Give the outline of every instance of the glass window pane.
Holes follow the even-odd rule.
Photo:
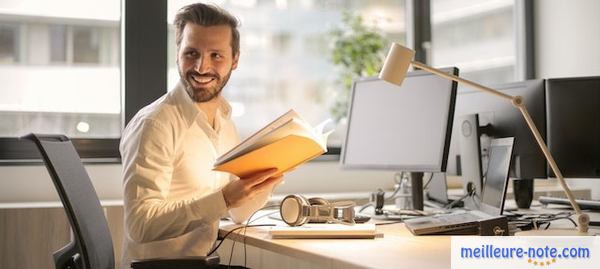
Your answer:
[[[66,25],[50,25],[50,61],[54,63],[65,63],[67,59],[67,29]]]
[[[16,25],[6,24],[0,23],[0,64],[7,64],[16,63],[18,60],[18,31]]]
[[[119,63],[120,53],[119,28],[121,0],[59,0],[55,1],[33,0],[21,0],[19,1],[0,1],[0,58],[0,79],[3,85],[0,89],[0,137],[11,137],[20,136],[31,132],[46,133],[61,133],[78,138],[119,138],[121,131],[121,96]],[[6,61],[7,56],[18,60]]]
[[[99,63],[99,48],[100,36],[99,29],[90,27],[74,27],[73,30],[73,61],[76,63]]]
[[[248,136],[276,117],[292,108],[299,112],[309,123],[316,124],[326,119],[339,117],[338,113],[345,113],[345,108],[335,110],[337,102],[343,104],[349,90],[343,83],[343,67],[332,62],[332,53],[334,40],[333,29],[342,29],[345,35],[350,35],[354,32],[343,21],[345,12],[362,18],[362,25],[370,31],[383,35],[382,46],[377,48],[377,55],[383,60],[391,41],[405,43],[406,37],[404,0],[369,1],[365,0],[257,0],[255,1],[218,1],[217,4],[230,12],[240,20],[241,54],[238,69],[233,72],[227,87],[222,91],[232,105],[234,118],[242,137]],[[169,33],[169,87],[172,88],[179,80],[176,64],[176,50],[174,38],[174,30],[171,25]],[[169,0],[168,22],[172,23],[176,11],[190,1]],[[329,140],[331,146],[341,146],[343,132],[337,132]],[[374,37],[363,37],[364,41],[357,37],[354,41],[362,44],[361,50],[368,50],[368,41],[379,41]],[[363,65],[362,75],[375,75],[376,70],[368,73]],[[354,59],[354,63],[360,63],[362,59]],[[347,51],[348,56],[356,52]]]
[[[432,65],[437,66],[459,66],[461,76],[485,84],[494,84],[516,80],[516,39],[514,17],[514,0],[432,0],[431,4],[432,36]]]

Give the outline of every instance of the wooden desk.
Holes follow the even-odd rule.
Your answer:
[[[271,239],[265,227],[258,227],[248,228],[246,232],[247,256],[247,266],[251,268],[358,268],[450,268],[451,264],[450,249],[451,243],[450,236],[413,236],[401,222],[397,224],[377,226],[377,231],[384,234],[382,238],[368,239]],[[228,238],[237,242],[233,255],[232,264],[243,265],[244,260],[243,241],[242,228],[238,232],[232,233]],[[229,260],[231,247],[231,241],[227,240],[218,252],[221,257],[221,263],[227,264]],[[537,207],[521,212],[538,213],[555,213],[564,209],[564,207],[552,208],[541,208]],[[239,226],[227,221],[223,221],[219,232],[221,237],[232,229]],[[552,228],[573,228],[572,223],[566,220],[553,222]],[[600,212],[588,212],[593,220],[600,220]],[[266,218],[252,224],[265,223],[273,223],[277,221]],[[595,234],[600,233],[597,227],[590,227],[590,233]]]
[[[248,260],[247,266],[253,268],[407,268],[450,268],[450,236],[414,236],[406,229],[402,223],[397,224],[377,226],[377,231],[384,234],[382,238],[368,239],[271,239],[266,228],[259,227],[249,228],[246,233],[246,244],[253,248],[247,255]],[[232,264],[243,264],[243,245],[238,243]],[[220,235],[224,236],[227,232],[238,226],[224,220],[221,225]],[[229,260],[230,244],[220,249],[221,262],[226,264]],[[243,242],[243,235],[236,232],[228,237],[238,242]],[[272,223],[276,221],[266,219],[262,223]]]

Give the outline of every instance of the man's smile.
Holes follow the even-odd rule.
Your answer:
[[[206,76],[192,75],[191,77],[194,82],[199,85],[204,86],[216,80],[216,78],[211,76]]]

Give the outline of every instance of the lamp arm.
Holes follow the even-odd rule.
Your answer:
[[[590,219],[588,214],[582,212],[578,204],[576,203],[575,198],[565,181],[562,174],[543,139],[526,108],[521,97],[521,101],[519,104],[515,105],[519,110],[523,116],[529,128],[533,134],[538,144],[550,166],[552,170],[557,178],[569,200],[571,205],[575,211],[578,225],[578,231],[585,233],[589,230],[588,229]]]
[[[506,94],[482,85],[459,77],[442,71],[438,69],[432,67],[416,61],[411,61],[412,65],[421,69],[425,70],[429,72],[445,78],[451,80],[470,86],[478,90],[486,92],[497,96],[498,97],[511,101],[514,100],[512,96]]]
[[[411,61],[412,65],[419,68],[450,80],[465,84],[478,90],[492,94],[511,102],[513,106],[517,108],[523,116],[536,141],[567,196],[572,206],[576,213],[578,225],[578,230],[581,232],[587,232],[589,223],[589,216],[581,211],[580,207],[575,201],[574,196],[565,181],[555,161],[546,145],[525,106],[521,96],[511,96],[494,89],[489,88],[482,85],[459,77],[445,72],[416,61]]]

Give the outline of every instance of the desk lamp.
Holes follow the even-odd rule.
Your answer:
[[[450,80],[465,84],[480,91],[486,92],[511,102],[512,105],[520,111],[528,125],[551,168],[558,179],[572,206],[576,213],[576,219],[578,226],[578,230],[564,229],[537,230],[524,232],[516,235],[587,235],[589,220],[589,216],[581,211],[580,207],[575,201],[572,193],[566,183],[557,165],[528,112],[521,96],[511,96],[501,92],[462,78],[449,74],[414,60],[412,60],[416,52],[397,43],[393,43],[385,60],[382,70],[380,71],[379,78],[395,85],[401,85],[411,64],[416,67]]]

